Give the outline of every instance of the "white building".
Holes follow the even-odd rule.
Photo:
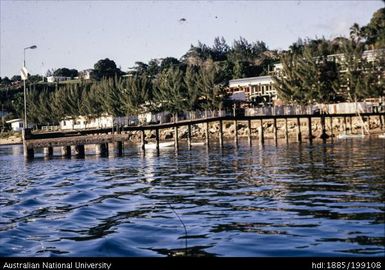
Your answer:
[[[245,96],[248,101],[253,101],[262,104],[270,104],[277,100],[277,92],[275,88],[274,88],[272,76],[268,75],[267,76],[249,77],[248,78],[234,79],[229,81],[229,87],[227,92],[233,96],[235,94],[239,96],[243,91]],[[280,74],[282,69],[282,63],[278,63],[274,65],[273,74]]]
[[[71,77],[57,76],[48,76],[47,78],[47,82],[50,83],[59,82],[57,81],[62,81],[71,80]]]
[[[87,69],[79,72],[79,76],[77,76],[81,79],[86,80],[90,80],[94,71],[93,69]]]
[[[228,93],[233,95],[234,93],[244,92],[247,100],[251,101],[255,101],[259,103],[270,103],[277,99],[277,92],[273,85],[273,81],[272,76],[260,76],[258,77],[253,77],[231,80],[229,82],[229,88]]]
[[[13,120],[6,121],[6,123],[11,124],[12,130],[15,131],[22,131],[24,126],[24,120],[22,119],[11,119]]]

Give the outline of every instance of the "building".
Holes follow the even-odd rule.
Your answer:
[[[5,122],[9,124],[10,124],[13,131],[14,131],[18,132],[23,130],[24,126],[24,120],[22,119],[13,119]]]
[[[80,71],[79,74],[79,79],[86,80],[91,80],[93,75],[94,71],[93,69],[85,69],[87,70]]]
[[[47,82],[50,83],[52,83],[62,81],[70,80],[72,79],[71,77],[57,76],[48,76],[47,78]]]
[[[273,78],[270,74],[266,76],[250,77],[247,78],[235,79],[229,81],[229,86],[226,92],[231,95],[230,99],[237,99],[235,95],[239,96],[243,91],[247,101],[251,101],[261,105],[272,105],[275,100],[277,100],[277,92],[274,86]],[[280,74],[282,69],[282,63],[278,63],[274,65],[273,74]]]
[[[239,95],[239,92],[244,92],[245,94],[246,100],[256,102],[260,104],[270,104],[277,99],[277,92],[273,85],[273,81],[272,76],[259,76],[257,77],[253,77],[238,79],[230,80],[229,85],[228,94],[234,95],[235,94]]]

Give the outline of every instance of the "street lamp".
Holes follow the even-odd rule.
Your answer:
[[[27,124],[27,109],[26,92],[26,81],[28,74],[25,74],[25,77],[23,78],[24,90],[24,129],[28,127]],[[28,49],[35,49],[38,47],[35,45],[34,45],[24,48],[23,68],[24,71],[26,71],[25,55],[25,51]]]

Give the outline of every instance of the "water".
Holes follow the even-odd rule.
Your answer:
[[[384,222],[385,202],[385,140],[371,138],[366,140],[355,139],[325,144],[297,143],[259,146],[254,144],[251,150],[246,142],[241,141],[238,150],[230,140],[221,151],[216,145],[208,152],[204,146],[195,146],[191,152],[183,148],[177,155],[172,148],[162,150],[159,158],[150,150],[143,156],[137,148],[126,149],[124,157],[103,158],[90,155],[83,159],[55,157],[47,160],[40,156],[29,162],[24,161],[21,146],[0,146],[0,256],[176,256],[180,255],[205,256],[383,256],[385,239]],[[186,228],[186,235],[181,220]]]

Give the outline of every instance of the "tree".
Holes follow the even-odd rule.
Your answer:
[[[362,33],[363,35],[366,39],[366,44],[373,47],[374,48],[381,48],[385,47],[385,8],[381,8],[374,13],[368,25],[364,26],[362,29]]]
[[[160,71],[167,70],[171,68],[176,68],[180,66],[181,64],[181,62],[177,59],[173,57],[165,57],[161,62],[160,67]]]
[[[78,71],[76,69],[60,68],[56,70],[53,73],[54,76],[58,76],[74,78],[74,77],[78,76]]]
[[[10,85],[12,81],[7,77],[5,77],[1,80],[1,84],[5,86],[6,86]]]
[[[16,82],[21,81],[21,76],[19,75],[14,75],[11,79],[12,82]]]
[[[107,58],[100,60],[94,65],[94,70],[97,78],[101,79],[101,78],[105,77],[109,78],[122,75],[122,71],[118,68],[117,67],[114,61]]]
[[[221,110],[223,106],[224,89],[223,78],[221,75],[221,71],[219,67],[213,64],[205,68],[202,68],[199,70],[197,82],[203,103],[203,108],[206,110]]]
[[[197,83],[199,79],[199,67],[197,66],[188,66],[184,77],[184,82],[186,86],[186,109],[189,110],[193,110],[198,108],[198,101],[202,94],[202,92]]]
[[[298,59],[299,57],[297,53],[291,52],[287,52],[281,56],[282,69],[281,74],[277,75],[277,74],[273,75],[273,80],[275,89],[277,89],[278,96],[282,99],[290,103],[297,103],[302,104],[307,103],[307,101],[302,90],[302,83],[298,73]]]
[[[227,56],[228,51],[229,53],[230,48],[228,44],[226,42],[224,38],[225,37],[216,37],[214,40],[214,44],[211,51],[211,56],[214,61],[222,61],[226,60]]]
[[[152,98],[152,83],[150,78],[145,74],[140,75],[135,75],[132,77],[127,78],[124,82],[124,86],[122,94],[122,98],[123,108],[125,115],[136,115],[145,112],[146,108],[145,109],[146,102],[149,102]]]
[[[183,111],[187,108],[187,103],[186,88],[185,83],[183,79],[183,72],[179,68],[175,67],[170,68],[162,71],[159,76],[155,82],[154,97],[155,102],[160,105],[163,111],[168,111],[174,114],[174,116]]]

